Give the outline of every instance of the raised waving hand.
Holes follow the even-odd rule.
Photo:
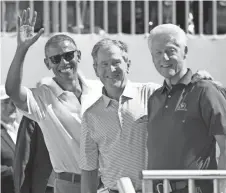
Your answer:
[[[19,47],[22,47],[27,49],[37,41],[42,34],[43,34],[44,30],[43,28],[39,30],[40,31],[36,34],[34,34],[34,28],[36,21],[37,16],[37,12],[35,11],[33,14],[32,19],[30,19],[31,12],[30,8],[27,8],[27,10],[23,10],[22,17],[18,16],[18,20],[17,22],[18,26],[17,33],[17,42]]]

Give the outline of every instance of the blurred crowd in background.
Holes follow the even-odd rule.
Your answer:
[[[80,33],[90,33],[90,1],[79,1],[78,5],[76,1],[67,1],[67,31],[73,33],[78,33],[78,28]],[[203,1],[203,13],[200,14],[199,1],[189,1],[188,32],[192,34],[199,34],[199,26],[200,24],[199,15],[203,14],[203,34],[212,34],[213,10],[213,6],[212,1]],[[1,31],[10,32],[16,32],[16,19],[17,13],[16,9],[21,12],[21,11],[29,6],[29,1],[20,1],[17,6],[15,1],[5,1],[5,6],[0,6],[6,10],[1,10],[1,13],[4,14],[4,21],[2,21]],[[226,1],[217,1],[217,9],[216,13],[217,21],[217,34],[226,34]],[[145,15],[144,1],[135,1],[135,19],[136,23],[135,28],[135,34],[144,34],[144,13]],[[122,33],[131,34],[131,1],[122,1]],[[94,1],[94,17],[95,33],[98,33],[104,29],[104,19],[103,15],[104,3],[103,1]],[[108,33],[117,33],[117,1],[108,1]],[[149,31],[158,24],[158,1],[151,0],[149,3]],[[185,1],[175,1],[176,11],[176,24],[185,30]],[[163,1],[162,7],[163,11],[162,20],[163,23],[172,23],[173,1]],[[34,5],[34,10],[38,11],[38,16],[35,28],[36,32],[42,27],[44,22],[43,13],[43,1],[33,1]],[[52,5],[57,1],[49,1],[50,4],[49,9],[49,14],[50,32],[54,32],[51,22],[53,22],[53,10],[55,6]],[[79,5],[80,13],[80,18],[81,23],[78,27],[77,20],[76,6]],[[60,16],[61,12],[60,4],[58,4],[59,10],[59,20],[62,18]],[[59,21],[59,30],[61,28],[60,23]]]

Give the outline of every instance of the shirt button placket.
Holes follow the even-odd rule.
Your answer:
[[[121,130],[123,126],[123,122],[122,111],[122,105],[120,100],[119,99],[118,108],[118,115],[121,128]]]

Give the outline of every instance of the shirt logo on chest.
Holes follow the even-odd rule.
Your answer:
[[[175,111],[187,111],[187,104],[185,102],[181,102],[176,108]]]

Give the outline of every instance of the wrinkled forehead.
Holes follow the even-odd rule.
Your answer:
[[[156,49],[164,47],[168,45],[172,45],[175,46],[180,47],[186,44],[186,40],[181,34],[177,33],[158,33],[160,34],[156,34],[152,37],[152,41],[150,43],[151,49]]]
[[[76,45],[71,41],[67,40],[63,40],[63,41],[54,42],[49,45],[46,51],[46,55],[49,57],[60,54],[64,54],[62,53],[73,51],[77,49]]]

